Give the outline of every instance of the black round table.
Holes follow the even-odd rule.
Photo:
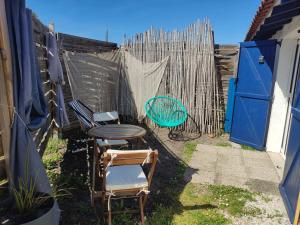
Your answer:
[[[146,134],[146,130],[143,128],[138,126],[126,124],[106,124],[108,125],[104,125],[92,128],[88,131],[88,135],[95,138],[99,138],[111,140],[125,140],[142,138]]]

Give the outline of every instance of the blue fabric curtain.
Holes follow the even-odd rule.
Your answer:
[[[51,188],[43,165],[39,154],[36,149],[31,132],[43,126],[46,121],[48,111],[42,88],[39,69],[32,34],[32,28],[31,11],[25,8],[25,0],[5,0],[5,5],[6,9],[12,59],[13,81],[13,94],[15,111],[11,137],[11,149],[10,166],[11,171],[10,184],[17,187],[17,183],[20,178],[24,180],[31,178],[35,181],[37,191],[51,194]],[[59,211],[57,206],[57,224],[59,219]]]
[[[56,102],[57,106],[56,115],[56,122],[60,128],[61,127],[68,126],[69,122],[67,114],[65,107],[64,97],[63,93],[62,86],[65,83],[63,73],[61,62],[60,63],[58,51],[57,42],[55,35],[53,32],[49,32],[46,36],[46,42],[48,57],[48,72],[50,76],[50,80],[56,85]]]

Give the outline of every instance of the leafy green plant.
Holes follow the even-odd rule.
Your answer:
[[[38,193],[36,190],[36,179],[29,175],[29,159],[27,154],[27,158],[25,160],[24,177],[19,177],[17,184],[14,185],[11,192],[15,202],[16,209],[20,215],[22,214],[34,211],[45,203],[52,198],[60,198],[66,196],[70,196],[71,193],[67,190],[58,188],[58,186],[53,186],[53,193],[51,196],[45,193]],[[55,147],[58,147],[58,144],[50,144],[50,151],[53,152]],[[53,158],[52,157],[48,166],[53,164],[58,157]],[[46,166],[47,168],[47,163]]]
[[[193,154],[196,150],[197,144],[196,142],[191,141],[186,143],[185,144],[183,152],[183,159],[184,161],[189,162],[191,159]]]
[[[27,212],[29,212],[39,207],[46,202],[49,197],[45,196],[40,196],[36,193],[35,186],[35,181],[31,178],[24,180],[23,178],[19,178],[18,181],[17,187],[13,187],[12,190],[12,195],[15,201],[16,207],[17,210],[19,214],[23,214]]]

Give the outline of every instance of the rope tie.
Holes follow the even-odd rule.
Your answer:
[[[117,196],[113,193],[112,189],[110,192],[106,192],[106,193],[108,196],[108,211],[112,210],[111,209],[111,197],[113,196]]]
[[[143,193],[145,194],[149,194],[150,192],[148,189],[144,188],[142,189],[135,195],[138,196]]]
[[[117,153],[112,153],[111,155],[111,159],[107,165],[105,169],[106,172],[108,168],[109,167],[113,164],[113,160],[118,156]]]
[[[150,149],[147,153],[147,157],[145,159],[142,164],[143,167],[145,163],[150,163],[150,159],[151,161],[150,156],[152,151]]]

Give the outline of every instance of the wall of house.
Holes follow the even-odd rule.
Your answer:
[[[270,119],[268,135],[266,149],[267,151],[276,152],[284,154],[285,148],[285,125],[289,115],[290,89],[292,82],[293,69],[296,55],[296,51],[298,40],[296,40],[300,38],[300,34],[297,32],[300,28],[300,17],[295,17],[291,23],[286,25],[283,29],[275,34],[272,39],[282,40],[281,46],[278,58],[276,73],[276,79],[274,87],[274,93]]]
[[[286,39],[282,41],[282,42],[278,58],[278,64],[276,72],[276,79],[274,89],[273,103],[272,106],[267,143],[267,151],[277,152],[281,152],[282,140],[285,128],[285,122],[288,109],[289,93],[293,71],[293,66],[296,52],[297,40]]]

